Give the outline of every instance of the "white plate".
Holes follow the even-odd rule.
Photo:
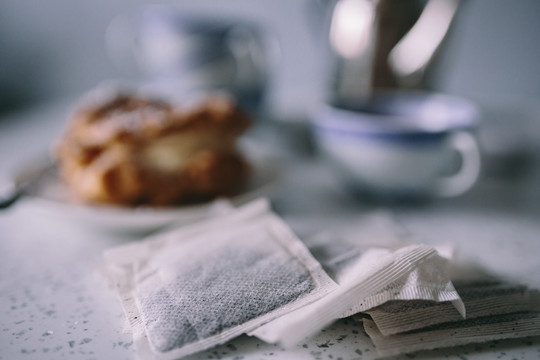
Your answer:
[[[26,202],[32,205],[34,209],[45,215],[51,215],[60,220],[73,222],[98,230],[110,232],[132,234],[147,233],[173,223],[178,224],[185,224],[206,218],[219,210],[219,205],[223,205],[223,201],[217,200],[202,204],[164,208],[156,208],[145,206],[134,208],[126,208],[103,205],[93,205],[83,204],[75,200],[64,183],[59,180],[55,173],[53,172],[40,180],[40,184],[26,196]],[[227,198],[233,206],[237,206],[259,197],[268,195],[271,189],[279,179],[279,170],[275,163],[268,158],[258,158],[251,161],[254,170],[253,175],[244,192],[232,198]]]

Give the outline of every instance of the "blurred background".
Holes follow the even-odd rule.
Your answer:
[[[117,68],[106,48],[106,32],[111,22],[120,14],[132,14],[150,2],[119,0],[98,0],[90,2],[75,2],[68,0],[50,0],[45,3],[32,1],[2,0],[0,4],[0,114],[14,111],[31,104],[43,103],[66,97],[75,98],[105,80],[112,78],[136,78],[137,74]],[[466,96],[482,102],[515,101],[537,101],[540,97],[540,41],[540,2],[536,0],[470,0],[462,1],[443,50],[438,55],[438,61],[430,72],[429,88]],[[332,65],[328,52],[328,21],[330,0],[232,0],[226,1],[186,0],[159,2],[174,5],[182,12],[251,22],[257,24],[272,36],[271,62],[267,79],[267,107],[280,118],[295,117],[323,99],[328,89]]]

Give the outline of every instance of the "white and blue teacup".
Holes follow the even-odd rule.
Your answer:
[[[394,91],[375,94],[368,102],[360,106],[350,105],[325,105],[313,115],[313,127],[315,140],[321,152],[339,172],[347,182],[363,192],[378,197],[394,199],[412,199],[430,197],[450,197],[459,195],[470,189],[476,181],[480,172],[480,153],[477,141],[472,133],[479,119],[479,112],[474,104],[464,99],[453,96],[435,93],[410,91]]]

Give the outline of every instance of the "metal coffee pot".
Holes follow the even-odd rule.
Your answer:
[[[458,8],[460,0],[339,0],[332,3],[329,33],[329,41],[335,62],[330,90],[331,102],[357,104],[368,98],[373,91],[378,89],[419,88],[425,87],[425,77],[426,71],[449,30]]]

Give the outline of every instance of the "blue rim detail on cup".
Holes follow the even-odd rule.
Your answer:
[[[317,125],[315,125],[315,129],[318,136],[329,136],[336,135],[340,137],[345,136],[351,138],[390,142],[404,144],[421,144],[423,145],[436,144],[445,139],[449,133],[448,131],[442,132],[433,132],[429,133],[423,132],[403,132],[399,133],[385,132],[363,132],[353,131]]]
[[[315,131],[320,135],[327,134],[342,135],[367,139],[388,141],[404,143],[431,143],[439,141],[453,131],[464,130],[473,128],[477,125],[479,114],[476,105],[462,98],[450,95],[418,91],[388,91],[376,94],[372,101],[361,107],[323,105],[312,118]]]

